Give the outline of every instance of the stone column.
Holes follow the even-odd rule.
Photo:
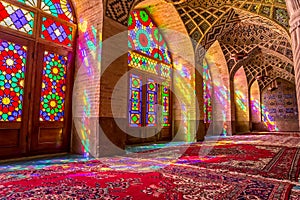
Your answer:
[[[298,0],[287,0],[287,8],[290,18],[290,30],[292,42],[293,55],[294,61],[295,76],[296,86],[296,91],[298,104],[298,108],[300,108],[300,1]],[[298,112],[299,118],[300,120],[300,112]]]

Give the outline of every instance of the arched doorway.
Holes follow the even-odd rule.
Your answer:
[[[159,30],[149,15],[145,10],[132,10],[128,20],[128,44],[129,48],[128,57],[128,63],[130,72],[129,79],[129,91],[128,95],[129,99],[128,112],[128,132],[133,134],[127,136],[127,144],[150,142],[162,140],[170,140],[172,137],[171,128],[171,94],[170,96],[172,62],[170,54],[168,50],[167,44]]]
[[[0,157],[29,155],[45,153],[55,153],[69,150],[71,113],[71,96],[73,67],[73,57],[74,39],[76,31],[75,19],[72,6],[67,0],[36,0],[10,1],[0,1],[0,23],[1,27],[0,36],[0,105]]]

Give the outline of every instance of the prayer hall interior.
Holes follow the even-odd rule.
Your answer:
[[[120,200],[161,199],[174,200],[185,199],[246,200],[251,199],[300,200],[300,128],[299,124],[300,86],[300,0],[294,0],[0,0],[0,199],[109,199]]]

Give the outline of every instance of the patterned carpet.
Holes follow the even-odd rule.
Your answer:
[[[115,199],[119,200],[144,199],[217,199],[239,200],[256,199],[281,199],[300,200],[300,183],[298,183],[300,160],[300,153],[299,148],[300,138],[297,134],[283,135],[276,134],[276,136],[268,135],[240,136],[228,137],[216,140],[211,138],[203,142],[189,144],[163,145],[143,148],[141,152],[111,158],[87,159],[76,157],[59,158],[6,165],[0,165],[0,200],[21,199]]]

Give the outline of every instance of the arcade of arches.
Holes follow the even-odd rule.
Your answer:
[[[105,2],[91,1],[59,1],[33,0],[17,1],[7,0],[1,2],[1,91],[1,130],[0,155],[4,157],[11,156],[21,156],[70,151],[90,154],[94,156],[106,155],[122,152],[126,145],[164,141],[202,141],[205,136],[227,136],[254,131],[274,132],[299,130],[298,96],[299,72],[299,55],[298,39],[299,13],[297,1],[288,1],[288,5],[282,0],[266,1],[171,1],[153,0],[128,2],[109,0]]]

